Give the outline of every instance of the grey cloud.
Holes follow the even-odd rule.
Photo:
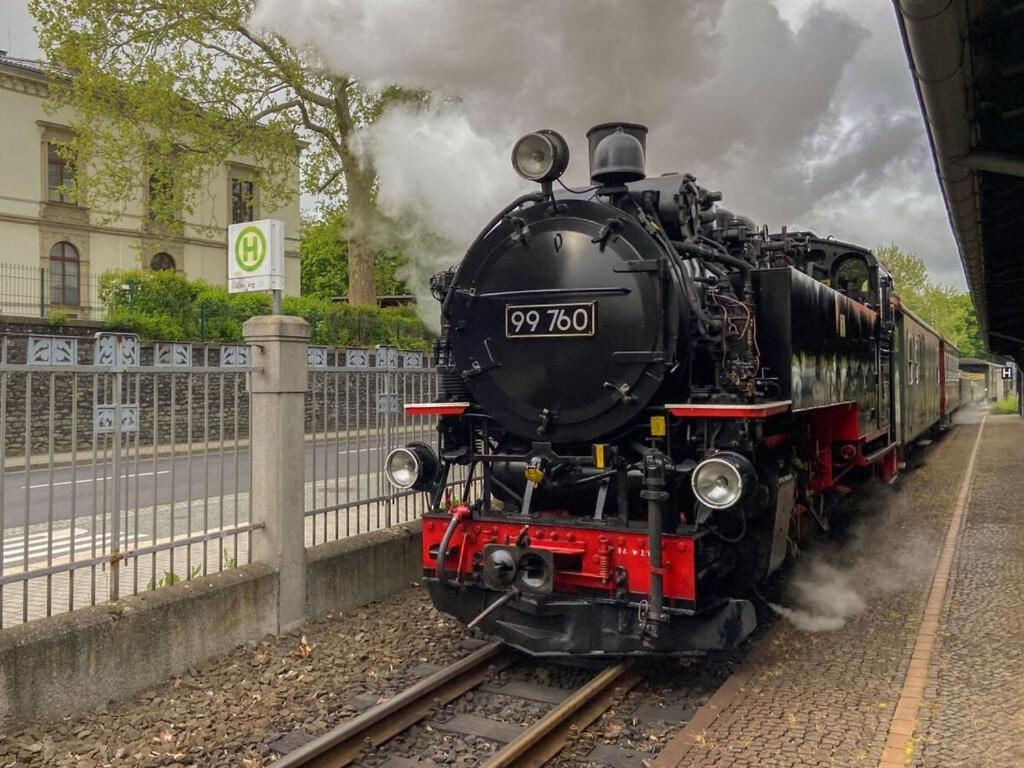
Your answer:
[[[461,98],[459,106],[416,114],[397,112],[364,136],[360,145],[379,159],[382,198],[393,212],[416,213],[448,244],[422,251],[422,272],[453,261],[498,204],[520,188],[506,157],[517,134],[543,126],[558,129],[570,140],[575,159],[567,179],[586,181],[584,131],[594,123],[618,118],[649,124],[649,173],[692,169],[705,184],[724,190],[726,205],[767,224],[809,227],[870,246],[893,241],[924,256],[936,276],[961,286],[955,251],[937,192],[918,110],[892,13],[886,2],[850,5],[834,0],[786,0],[786,17],[768,0],[708,0],[704,2],[593,0],[542,1],[461,0],[260,0],[255,20],[299,43],[315,46],[327,65],[370,82],[424,86]]]

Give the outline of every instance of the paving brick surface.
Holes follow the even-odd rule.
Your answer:
[[[903,476],[894,488],[873,487],[857,504],[858,516],[844,545],[818,549],[802,558],[793,575],[815,573],[813,565],[818,564],[816,588],[811,601],[831,607],[847,604],[845,624],[836,630],[811,632],[785,621],[767,636],[765,646],[752,654],[753,670],[737,694],[704,729],[689,736],[691,741],[673,755],[670,744],[657,761],[658,766],[877,766],[885,746],[890,723],[907,672],[932,575],[977,430],[976,423],[959,426],[918,456],[915,469]]]
[[[911,765],[925,768],[963,766],[1024,766],[1024,581],[1024,423],[1017,416],[989,416],[979,453],[966,514],[956,553],[918,719]]]

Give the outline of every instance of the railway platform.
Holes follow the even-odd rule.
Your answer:
[[[654,766],[776,766],[983,767],[1024,765],[1024,623],[1018,602],[1024,589],[1024,537],[1019,524],[1024,492],[1024,423],[1017,416],[987,416],[968,410],[957,427],[918,457],[916,470],[904,476],[892,492],[878,493],[863,529],[854,530],[851,546],[828,560],[835,571],[820,571],[811,605],[844,626],[825,629],[823,618],[808,611],[773,626],[719,690],[663,748]]]

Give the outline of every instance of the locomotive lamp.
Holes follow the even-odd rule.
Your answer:
[[[696,497],[702,504],[713,509],[724,509],[734,506],[756,483],[756,474],[751,462],[745,457],[734,452],[723,451],[704,460],[695,467],[691,475],[691,486]]]
[[[435,476],[438,468],[438,459],[432,448],[424,443],[415,442],[403,447],[392,450],[385,459],[385,473],[389,482],[400,490],[425,490]]]
[[[512,165],[516,172],[524,179],[544,184],[549,184],[559,178],[566,170],[569,159],[568,145],[563,137],[555,131],[544,129],[525,135],[515,143],[512,153]]]

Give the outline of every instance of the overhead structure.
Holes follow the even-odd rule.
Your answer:
[[[984,337],[993,353],[1011,355],[1024,363],[1024,133],[1024,10],[1024,3],[987,0],[894,0],[897,16],[926,125],[943,196]]]

